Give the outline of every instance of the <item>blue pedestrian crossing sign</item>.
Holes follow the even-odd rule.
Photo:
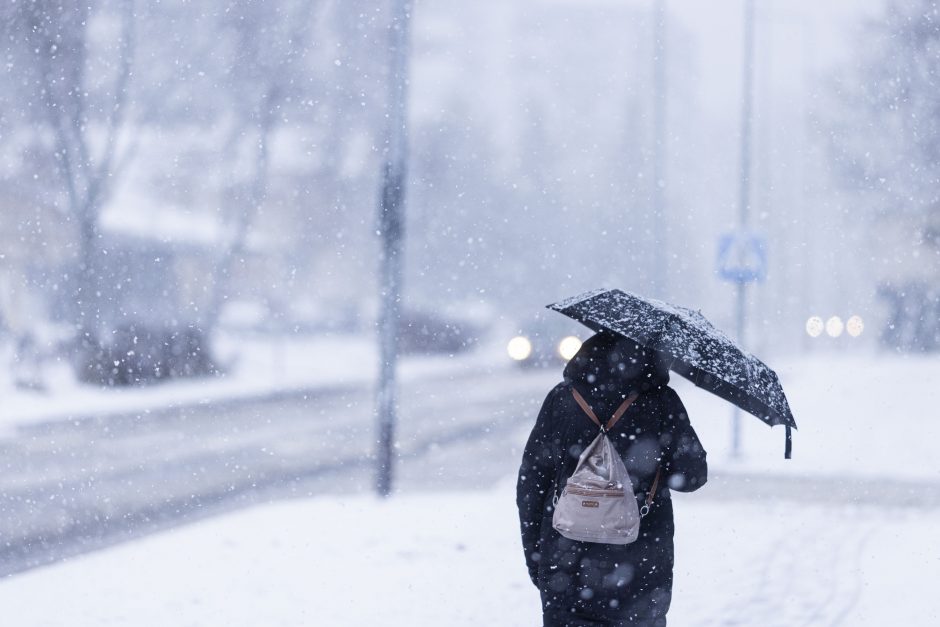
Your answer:
[[[717,260],[717,273],[725,280],[738,283],[761,282],[766,278],[767,266],[766,237],[750,231],[731,231],[720,236],[719,241]]]

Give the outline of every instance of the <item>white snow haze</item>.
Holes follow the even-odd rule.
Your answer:
[[[940,577],[940,421],[940,8],[935,0],[298,0],[18,0],[0,5],[0,623],[10,627],[425,625],[531,626],[543,619],[539,591],[528,576],[515,489],[526,446],[544,401],[597,321],[657,350],[707,455],[709,481],[691,494],[674,491],[675,557],[670,626],[931,626],[940,624],[934,584]],[[545,305],[608,289],[661,303],[647,322],[617,309],[583,325]],[[737,345],[717,358],[695,343],[706,321],[718,329],[709,341]],[[783,455],[792,424],[792,460]]]

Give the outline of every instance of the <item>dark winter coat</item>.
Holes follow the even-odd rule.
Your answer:
[[[565,381],[551,390],[544,402],[525,449],[517,486],[517,498],[526,562],[532,582],[540,589],[545,626],[616,625],[663,625],[671,601],[674,527],[670,490],[695,491],[707,481],[706,456],[677,394],[667,386],[668,375],[657,355],[620,336],[599,333],[588,340],[564,370]],[[596,437],[598,429],[575,402],[570,389],[577,388],[603,422],[608,420],[622,400],[635,391],[641,393],[609,434],[634,482],[639,505],[649,491],[658,466],[662,465],[662,477],[649,515],[642,519],[639,540],[627,545],[590,543],[568,540],[552,529],[553,499],[573,472],[581,451]]]

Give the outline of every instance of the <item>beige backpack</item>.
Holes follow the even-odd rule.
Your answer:
[[[569,539],[588,542],[614,544],[630,544],[638,538],[641,518],[649,512],[660,479],[661,467],[657,472],[643,507],[638,508],[633,485],[627,470],[607,434],[639,395],[634,393],[623,402],[605,426],[600,421],[582,396],[572,387],[575,400],[588,416],[600,429],[598,435],[581,454],[574,472],[568,480],[560,496],[555,496],[553,526],[560,534]]]

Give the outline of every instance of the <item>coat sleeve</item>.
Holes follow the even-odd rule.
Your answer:
[[[674,491],[691,492],[696,490],[707,482],[707,470],[706,453],[691,424],[686,410],[677,393],[669,387],[665,389],[665,403],[662,444],[664,451],[664,478],[668,487]]]
[[[551,508],[551,493],[554,487],[557,459],[552,431],[553,407],[557,392],[556,387],[548,395],[543,403],[524,450],[517,483],[517,505],[519,513],[523,548],[530,579],[537,585],[537,574],[540,557],[540,541],[542,517],[547,508]]]

